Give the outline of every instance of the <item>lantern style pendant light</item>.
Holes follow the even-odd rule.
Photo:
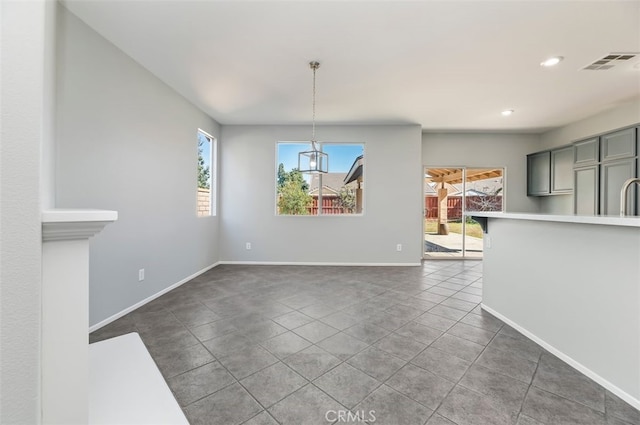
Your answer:
[[[310,141],[311,145],[311,150],[307,151],[299,152],[298,159],[298,170],[303,173],[315,174],[328,172],[328,155],[319,149],[315,134],[315,105],[316,83],[316,71],[320,65],[318,61],[313,61],[309,63],[309,65],[313,72],[312,110],[313,111],[312,122],[312,136]]]

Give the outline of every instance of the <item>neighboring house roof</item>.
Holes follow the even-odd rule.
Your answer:
[[[344,186],[352,187],[354,185],[344,183],[344,180],[348,173],[326,173],[322,175],[322,183],[323,189],[322,193],[329,195],[335,195],[339,194],[341,188]],[[309,186],[310,187],[309,192],[311,194],[315,194],[318,192],[319,174],[313,174]]]
[[[345,184],[347,184],[357,180],[362,177],[363,173],[364,161],[363,155],[361,155],[355,159],[352,165],[350,170],[344,179]]]

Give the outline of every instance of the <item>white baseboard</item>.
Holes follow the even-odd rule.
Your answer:
[[[602,386],[635,408],[640,410],[640,401],[615,385],[556,348],[534,334],[482,303],[481,308],[487,311],[541,346],[574,368]]]
[[[118,319],[144,305],[187,282],[221,264],[219,261],[207,267],[175,283],[153,295],[119,312],[100,322],[89,327],[89,333],[93,332],[101,328]]]
[[[386,267],[391,266],[421,266],[421,262],[411,263],[354,263],[332,262],[283,262],[261,261],[220,261],[219,264],[240,265],[288,265],[297,266],[301,265],[308,266],[382,266]]]

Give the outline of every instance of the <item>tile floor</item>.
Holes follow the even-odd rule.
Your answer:
[[[192,424],[231,425],[362,423],[393,425],[483,425],[640,424],[640,413],[479,307],[482,291],[482,263],[477,261],[427,261],[420,267],[219,266],[90,335],[92,342],[137,330]]]

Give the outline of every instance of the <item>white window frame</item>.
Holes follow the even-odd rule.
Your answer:
[[[217,215],[217,188],[218,178],[217,155],[217,139],[207,132],[199,128],[198,129],[197,133],[198,135],[198,144],[199,142],[199,136],[202,135],[210,141],[209,158],[209,165],[210,169],[209,178],[209,214],[203,215],[198,214],[197,207],[196,208],[196,213],[199,218],[204,217],[211,217]],[[197,185],[197,175],[196,178],[196,195],[199,188]]]

